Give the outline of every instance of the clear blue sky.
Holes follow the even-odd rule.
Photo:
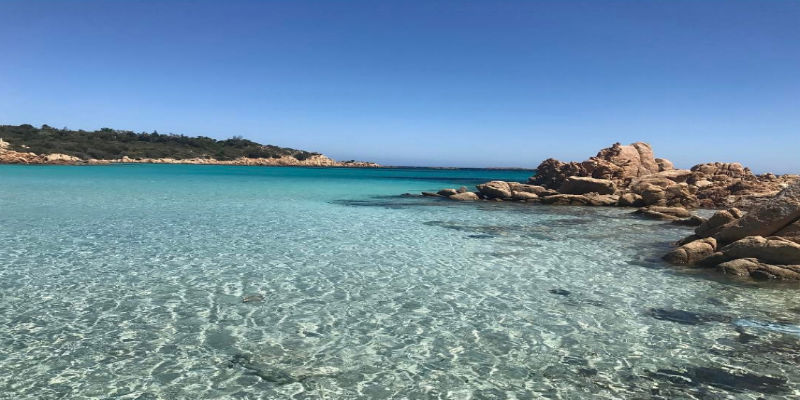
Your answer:
[[[26,1],[0,1],[0,123],[63,126],[86,129],[105,127],[225,138],[237,134],[261,142],[319,151],[338,159],[362,159],[398,165],[505,166],[535,167],[545,157],[582,160],[613,142],[648,141],[658,154],[685,168],[702,161],[740,161],[757,171],[800,172],[800,1],[365,1],[183,1]]]

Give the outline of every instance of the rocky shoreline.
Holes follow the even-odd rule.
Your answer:
[[[527,183],[492,181],[477,185],[475,190],[446,188],[435,193],[423,192],[424,196],[441,197],[456,201],[495,201],[555,205],[633,207],[637,215],[695,227],[695,234],[676,242],[677,247],[663,258],[674,265],[703,268],[713,268],[727,275],[757,279],[800,280],[800,175],[755,174],[738,163],[706,163],[696,165],[689,169],[676,169],[669,160],[654,157],[651,145],[639,142],[628,145],[615,144],[583,162],[563,162],[550,158],[540,164],[535,175]],[[721,209],[708,219],[693,215],[691,209]]]
[[[231,160],[219,160],[212,158],[189,158],[185,159],[165,158],[130,158],[126,156],[118,159],[82,159],[78,157],[58,153],[44,154],[38,154],[31,152],[21,152],[10,149],[8,143],[0,139],[0,164],[64,165],[104,165],[122,163],[169,164],[231,165],[240,166],[297,166],[374,168],[382,167],[377,163],[357,161],[336,161],[326,156],[317,154],[301,160],[291,156],[283,156],[276,158],[257,158],[241,157]]]

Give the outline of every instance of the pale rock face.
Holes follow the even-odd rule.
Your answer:
[[[464,193],[460,193],[454,194],[449,196],[450,199],[458,201],[475,201],[480,200],[480,198],[476,193],[472,192],[462,192]]]
[[[556,194],[557,192],[546,188],[542,186],[526,184],[515,182],[508,182],[510,189],[514,192],[524,192],[536,194],[538,196],[550,194]]]
[[[654,176],[666,178],[676,183],[681,183],[685,182],[692,176],[692,172],[690,170],[680,169],[673,169],[669,170],[666,170],[649,176]]]
[[[534,193],[519,191],[514,191],[513,194],[513,199],[518,200],[535,200],[539,198],[539,196]]]
[[[708,187],[713,186],[713,183],[711,181],[704,179],[697,181],[693,185],[700,189]]]
[[[484,184],[477,185],[477,189],[478,189],[480,193],[490,198],[512,198],[512,191],[509,184],[503,181],[491,181]]]
[[[665,176],[658,174],[654,174],[634,179],[631,183],[629,187],[634,193],[638,193],[644,190],[650,186],[655,186],[661,188],[666,188],[677,183]]]
[[[603,195],[612,194],[616,191],[616,187],[613,181],[609,180],[599,179],[587,177],[577,177],[573,176],[568,178],[559,189],[559,192],[563,194],[578,194],[597,193]]]
[[[44,160],[49,163],[54,163],[59,162],[70,163],[79,162],[83,161],[80,158],[64,154],[56,153],[51,153],[53,154],[48,154],[44,156]]]
[[[659,166],[659,171],[664,171],[673,170],[674,166],[672,162],[666,159],[660,158],[656,158],[655,160],[657,165]]]

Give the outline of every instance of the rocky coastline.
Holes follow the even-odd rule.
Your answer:
[[[381,166],[377,163],[358,161],[337,161],[323,155],[316,154],[302,160],[296,158],[292,156],[285,156],[269,158],[261,158],[241,157],[231,160],[219,160],[212,158],[188,158],[184,159],[166,158],[130,158],[126,156],[116,159],[85,159],[60,153],[38,154],[31,152],[23,152],[12,150],[7,142],[0,139],[0,164],[64,165],[103,165],[123,163],[162,164],[190,164],[213,165],[258,166],[294,166],[376,168]]]
[[[457,201],[490,201],[553,205],[629,207],[639,216],[695,227],[694,234],[675,243],[676,248],[663,257],[668,263],[693,268],[712,268],[732,277],[765,280],[800,280],[800,175],[753,174],[751,170],[738,163],[706,163],[696,165],[689,169],[678,169],[668,160],[654,157],[651,145],[638,142],[628,145],[615,144],[583,162],[563,162],[551,158],[542,162],[527,183],[492,181],[477,185],[475,191],[469,191],[466,187],[441,189],[437,192],[422,192],[424,196],[439,197]],[[695,215],[692,209],[719,209],[708,219]]]

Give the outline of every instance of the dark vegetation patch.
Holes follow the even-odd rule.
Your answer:
[[[730,322],[732,318],[721,315],[710,313],[699,313],[682,310],[658,308],[653,308],[649,310],[649,314],[655,319],[673,322],[686,325],[699,325],[711,322]]]
[[[213,158],[219,160],[232,160],[240,157],[259,158],[279,158],[283,156],[292,156],[302,161],[318,153],[261,144],[237,136],[224,140],[218,140],[207,137],[190,137],[182,135],[136,132],[106,128],[94,131],[59,129],[44,125],[40,128],[25,124],[20,126],[0,125],[0,138],[9,143],[12,150],[39,154],[60,153],[78,157],[82,159],[117,159],[126,156],[133,159],[150,158],[173,158],[177,159],[198,158]]]
[[[655,372],[650,372],[649,377],[653,379],[664,381],[680,386],[687,386],[691,387],[705,385],[735,392],[752,391],[768,394],[776,394],[783,393],[788,390],[786,386],[787,381],[785,378],[764,376],[742,371],[738,371],[712,367],[692,367],[685,370],[660,369]]]

